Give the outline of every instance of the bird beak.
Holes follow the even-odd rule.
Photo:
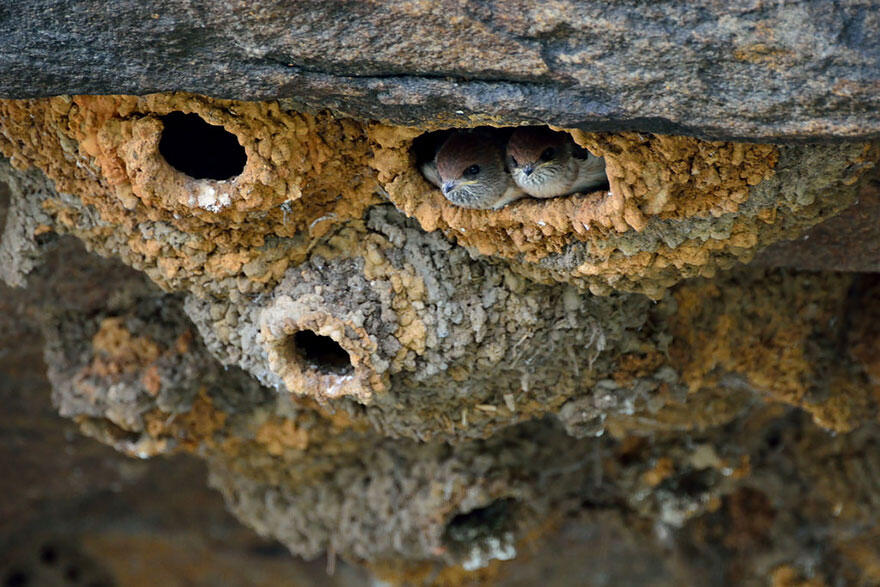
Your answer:
[[[444,195],[446,195],[451,191],[452,191],[455,186],[455,185],[454,181],[448,181],[442,184],[441,190]]]
[[[530,164],[523,166],[522,170],[524,174],[524,175],[529,176],[534,172],[535,168],[535,166],[531,164]]]

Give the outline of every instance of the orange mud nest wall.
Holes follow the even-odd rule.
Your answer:
[[[550,517],[584,498],[574,489],[588,487],[647,518],[677,527],[735,501],[743,483],[779,472],[762,462],[761,431],[788,416],[782,406],[801,407],[812,419],[796,446],[821,446],[822,428],[844,434],[874,425],[878,402],[875,334],[864,327],[841,339],[837,329],[853,320],[846,300],[863,299],[859,315],[874,316],[876,285],[845,275],[814,275],[744,269],[718,275],[770,243],[797,235],[850,205],[878,150],[870,144],[764,145],[634,133],[590,133],[568,128],[575,141],[606,161],[609,190],[545,200],[522,199],[498,211],[462,209],[450,204],[418,172],[413,140],[438,128],[402,127],[319,112],[293,112],[274,102],[248,103],[178,93],[146,96],[82,96],[0,102],[0,149],[13,165],[0,165],[0,176],[14,191],[0,248],[4,280],[20,285],[47,253],[43,243],[54,234],[73,234],[90,249],[143,272],[163,290],[132,274],[72,286],[104,295],[105,307],[47,312],[47,355],[58,408],[87,432],[127,453],[143,457],[185,449],[210,459],[213,483],[241,519],[307,557],[328,550],[386,571],[407,560],[402,577],[457,565],[463,574],[505,557],[549,529]],[[204,174],[186,171],[222,146],[229,134],[242,163]],[[183,120],[193,138],[172,156],[162,144]],[[856,454],[871,438],[845,435],[834,449]],[[666,490],[697,475],[706,482],[688,496]],[[732,444],[711,434],[725,426],[737,427]],[[798,487],[820,475],[805,465]],[[682,432],[703,437],[702,445],[683,441]]]
[[[820,213],[801,210],[820,207],[823,216],[848,202],[842,187],[853,183],[865,166],[865,146],[832,149],[835,174],[818,176],[795,147],[780,164],[780,147],[631,133],[595,134],[571,131],[578,142],[606,160],[611,191],[542,201],[524,199],[498,211],[472,211],[451,205],[418,173],[410,144],[424,130],[361,122],[324,113],[308,114],[281,110],[277,103],[251,103],[211,99],[185,94],[159,94],[139,98],[126,96],[86,96],[1,102],[0,148],[17,168],[37,167],[47,174],[59,192],[74,195],[97,212],[106,227],[93,227],[88,239],[94,248],[119,255],[166,288],[259,293],[278,281],[288,267],[303,261],[322,236],[358,223],[366,208],[384,196],[428,231],[440,230],[449,238],[484,255],[506,260],[522,274],[544,282],[564,281],[605,294],[613,289],[645,292],[656,297],[684,276],[712,275],[719,265],[729,267],[733,259],[748,260],[757,247],[794,233],[781,221],[796,214],[815,224]],[[196,179],[172,167],[159,151],[166,116],[173,113],[194,114],[234,135],[247,155],[242,173],[225,180]],[[77,234],[77,212],[57,202],[48,210],[63,228]],[[780,186],[794,173],[810,194],[789,202]],[[147,221],[161,225],[162,235],[140,225]]]

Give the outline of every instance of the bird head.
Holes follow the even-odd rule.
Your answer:
[[[481,133],[471,132],[461,132],[453,135],[445,142],[438,152],[436,157],[437,171],[441,181],[441,191],[448,200],[458,205],[473,208],[489,208],[504,193],[509,184],[509,179],[505,171],[500,147],[494,138]]]
[[[559,174],[566,172],[572,153],[572,140],[569,134],[554,131],[546,127],[520,127],[513,132],[507,144],[507,163],[514,178],[520,186],[554,181]]]

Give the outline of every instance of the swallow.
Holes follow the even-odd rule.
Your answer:
[[[526,195],[514,182],[504,162],[504,144],[497,135],[487,131],[456,131],[445,140],[434,158],[422,164],[421,171],[426,178],[439,188],[446,199],[457,206],[474,209],[498,209]]]
[[[516,185],[529,195],[538,198],[548,198],[592,191],[608,184],[604,159],[593,155],[575,143],[568,133],[554,131],[546,127],[518,127],[511,135],[508,141],[506,151],[507,158],[506,163]]]

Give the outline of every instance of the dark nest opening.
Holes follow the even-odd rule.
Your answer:
[[[319,335],[310,330],[302,330],[290,337],[289,345],[293,354],[308,367],[322,373],[342,376],[353,372],[353,366],[348,352],[339,345],[335,340],[328,336]]]
[[[188,114],[176,111],[162,117],[164,128],[159,144],[159,152],[171,166],[195,179],[227,180],[241,174],[247,161],[246,153],[235,135],[221,126],[209,124],[196,114]]]

